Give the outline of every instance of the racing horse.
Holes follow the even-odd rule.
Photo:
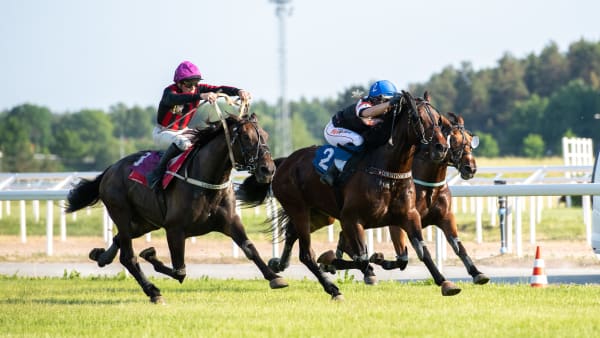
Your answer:
[[[444,135],[447,135],[450,148],[445,159],[441,163],[429,160],[427,147],[419,147],[415,155],[412,168],[416,191],[416,203],[423,227],[435,224],[443,230],[455,253],[459,256],[475,284],[486,284],[490,279],[477,269],[468,255],[466,250],[458,238],[458,232],[454,215],[451,210],[451,195],[445,180],[448,166],[455,167],[463,179],[467,180],[474,177],[477,167],[472,151],[478,145],[478,138],[465,128],[463,117],[448,112],[450,119],[442,118]],[[385,260],[382,253],[374,253],[369,260],[387,270],[398,268],[404,270],[408,263],[408,253],[406,243],[406,234],[399,226],[391,226],[389,230],[397,256],[395,261]],[[324,253],[316,262],[323,263],[322,267],[330,272],[335,272],[336,268],[331,260],[342,258],[343,253],[353,256],[351,250],[345,243],[341,232],[338,243],[338,247],[334,256],[333,251]],[[280,272],[288,268],[292,248],[297,239],[295,236],[286,236],[283,251],[280,258],[272,258],[269,262],[269,266],[276,272]],[[334,222],[332,217],[325,215],[311,214],[311,231],[315,231]],[[378,282],[371,266],[364,274],[364,280],[366,284],[373,284]],[[256,184],[250,175],[239,188],[238,193],[258,189],[247,188],[251,184]],[[251,197],[247,195],[254,203],[262,201],[266,196],[266,190]],[[275,166],[279,167],[284,158],[275,159]],[[426,92],[425,100],[430,100]]]
[[[441,115],[425,100],[416,101],[409,92],[402,91],[400,102],[384,115],[384,120],[365,140],[377,137],[386,141],[371,144],[356,161],[353,172],[343,186],[330,187],[320,182],[319,175],[312,166],[317,147],[297,149],[278,166],[271,185],[273,194],[282,206],[275,217],[286,237],[298,238],[299,244],[299,259],[315,275],[325,291],[335,300],[342,300],[343,296],[338,287],[330,280],[319,266],[311,246],[311,222],[316,218],[326,219],[333,218],[339,219],[348,244],[354,254],[351,261],[344,263],[347,268],[357,268],[363,271],[368,270],[369,260],[364,239],[364,229],[385,226],[389,224],[401,226],[406,230],[413,246],[438,284],[442,286],[443,294],[456,294],[454,284],[446,280],[436,267],[422,238],[420,217],[415,205],[415,189],[411,176],[411,168],[416,145],[420,144],[428,147],[431,160],[442,161],[448,149],[446,139],[441,130]],[[248,201],[260,194],[252,189],[265,190],[265,185],[256,184],[238,193],[238,198]]]
[[[452,197],[446,181],[447,167],[451,166],[456,168],[462,179],[468,180],[474,177],[477,167],[472,151],[478,144],[478,138],[465,128],[463,118],[452,113],[448,113],[450,118],[443,128],[445,134],[449,135],[449,151],[443,162],[434,162],[429,160],[426,149],[418,150],[414,158],[412,169],[416,192],[416,205],[420,215],[423,228],[432,225],[437,225],[443,231],[448,242],[455,253],[461,260],[474,283],[480,285],[488,283],[490,278],[477,269],[459,238],[455,217],[452,211]],[[376,253],[370,258],[371,262],[382,266],[383,269],[388,270],[399,268],[403,271],[408,262],[408,257],[405,232],[398,226],[389,227],[390,234],[396,253],[396,261],[385,260],[382,253]],[[344,243],[344,236],[340,235],[336,252],[336,258],[340,258],[344,251],[351,256],[350,249]]]
[[[230,115],[216,122],[209,123],[205,128],[191,130],[193,147],[182,166],[174,175],[175,179],[162,191],[156,193],[147,186],[128,179],[132,166],[145,152],[128,155],[110,166],[93,180],[82,180],[69,192],[66,212],[73,212],[102,200],[118,230],[109,249],[97,248],[92,250],[89,257],[101,267],[111,263],[120,249],[119,261],[132,275],[153,303],[164,302],[160,291],[143,273],[133,251],[132,240],[161,227],[165,229],[172,264],[172,268],[164,265],[157,259],[153,248],[146,249],[140,255],[151,262],[156,270],[182,282],[186,275],[184,259],[186,238],[203,235],[213,231],[220,232],[230,237],[257,266],[272,288],[287,287],[285,280],[272,271],[262,259],[253,243],[249,240],[240,218],[235,211],[236,198],[230,180],[232,168],[247,170],[255,176],[258,182],[269,183],[272,179],[275,167],[267,143],[268,134],[261,128],[255,114],[239,116]]]

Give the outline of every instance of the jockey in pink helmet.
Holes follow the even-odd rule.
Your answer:
[[[198,83],[203,79],[198,67],[189,61],[183,61],[177,67],[174,74],[173,83],[164,89],[158,108],[156,124],[152,134],[154,142],[159,149],[166,149],[158,165],[147,177],[147,181],[152,188],[156,188],[161,180],[169,160],[186,150],[192,145],[185,132],[189,129],[188,125],[193,117],[201,100],[205,100],[213,104],[217,99],[217,91],[232,96],[238,96],[243,100],[251,100],[250,92],[235,87],[227,86],[218,86]]]

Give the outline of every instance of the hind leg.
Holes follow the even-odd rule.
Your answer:
[[[90,259],[96,261],[99,267],[103,267],[113,262],[119,249],[118,242],[119,244],[119,234],[113,237],[113,240],[108,249],[100,248],[95,248],[90,251],[89,256]]]
[[[120,257],[119,255],[120,262],[129,272],[135,279],[142,288],[144,292],[150,299],[154,303],[164,303],[159,289],[154,284],[149,281],[141,269],[133,250],[131,237],[123,234],[120,239]]]
[[[267,265],[276,273],[284,271],[289,265],[292,250],[294,245],[297,240],[297,237],[293,231],[286,231],[286,236],[283,250],[280,258],[275,257],[270,259]]]
[[[135,279],[141,287],[144,292],[150,299],[153,303],[162,303],[163,301],[160,291],[154,284],[149,281],[141,269],[133,250],[132,241],[132,227],[130,209],[121,201],[117,201],[113,203],[105,201],[106,207],[118,230],[118,234],[114,239],[114,243],[120,250],[119,261],[129,272]],[[141,235],[139,230],[136,235]]]

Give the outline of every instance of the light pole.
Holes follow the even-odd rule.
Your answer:
[[[291,125],[289,104],[287,100],[286,47],[286,34],[285,30],[286,26],[286,17],[291,15],[291,8],[287,8],[291,1],[292,0],[269,0],[276,4],[276,11],[275,12],[278,19],[279,41],[279,58],[280,94],[279,101],[280,115],[278,121],[279,144],[276,148],[276,153],[280,156],[287,156],[292,152],[291,135]]]

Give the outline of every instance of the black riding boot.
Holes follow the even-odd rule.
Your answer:
[[[149,186],[153,189],[159,189],[161,185],[159,185],[166,170],[168,162],[173,158],[183,152],[175,144],[171,144],[167,150],[163,154],[157,167],[152,170],[146,177]]]
[[[338,171],[336,164],[332,164],[328,169],[326,173],[321,176],[320,180],[321,182],[330,186],[334,186],[333,185],[339,173],[339,169]]]

